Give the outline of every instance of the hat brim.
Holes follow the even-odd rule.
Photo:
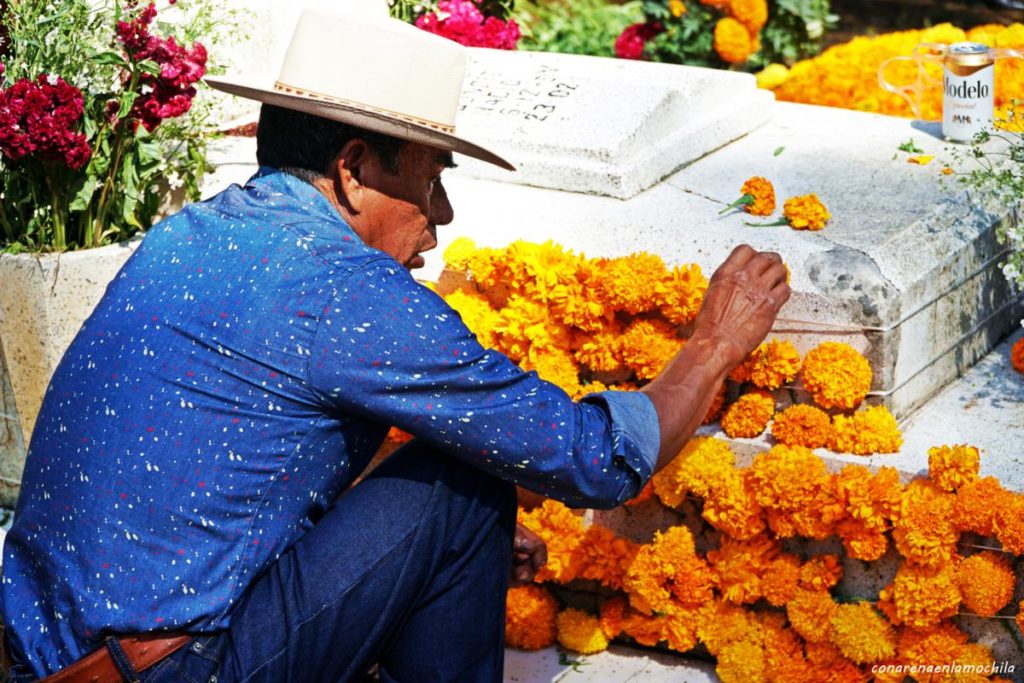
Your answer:
[[[429,126],[404,119],[392,114],[367,108],[360,108],[357,104],[336,102],[277,90],[265,80],[219,77],[206,77],[205,82],[212,87],[227,93],[281,107],[299,111],[390,136],[469,156],[511,171],[516,170],[513,165],[498,155],[472,142]]]

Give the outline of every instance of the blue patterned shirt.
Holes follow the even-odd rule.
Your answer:
[[[13,653],[40,677],[70,664],[101,644],[104,634],[161,630],[211,631],[225,628],[249,583],[303,534],[364,468],[393,424],[488,473],[578,506],[609,506],[633,497],[652,472],[659,444],[658,420],[649,399],[638,393],[604,392],[574,403],[563,391],[480,344],[453,310],[391,257],[364,244],[316,188],[281,172],[263,169],[245,184],[193,205],[154,227],[115,279],[65,355],[48,389],[32,440],[15,517],[3,551],[2,608]]]

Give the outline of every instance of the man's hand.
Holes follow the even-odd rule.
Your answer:
[[[510,579],[510,587],[518,587],[530,582],[539,570],[547,562],[547,550],[544,542],[538,535],[521,525],[517,523],[513,546],[513,558]]]
[[[791,294],[786,279],[786,268],[778,254],[771,252],[758,252],[747,245],[739,245],[712,276],[695,324],[693,337],[714,340],[733,366],[738,364],[761,343],[770,330],[779,311]]]

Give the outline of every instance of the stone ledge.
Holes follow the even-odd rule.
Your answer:
[[[506,649],[504,683],[719,683],[713,663],[613,644],[608,650],[592,655],[566,654],[568,659],[580,663],[574,669],[573,665],[560,663],[560,650],[553,646],[534,652]]]

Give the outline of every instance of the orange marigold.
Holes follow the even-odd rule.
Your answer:
[[[747,637],[724,646],[717,655],[716,671],[721,683],[767,683],[764,647],[756,635],[748,635]]]
[[[564,583],[575,579],[581,567],[581,554],[577,551],[584,535],[584,523],[582,517],[575,514],[562,503],[548,499],[541,505],[527,512],[520,509],[518,522],[543,538],[547,548],[547,563],[537,572],[536,581],[555,581]]]
[[[792,626],[807,642],[820,642],[829,640],[832,628],[831,621],[837,612],[838,606],[828,591],[799,589],[793,599],[786,604],[786,611]]]
[[[774,606],[783,606],[795,597],[799,586],[800,570],[799,558],[792,555],[784,554],[771,562],[763,574],[761,581],[763,594],[768,603]]]
[[[794,380],[799,372],[801,364],[800,354],[789,340],[772,340],[760,345],[751,355],[750,380],[757,386],[764,389],[776,389]]]
[[[750,438],[758,436],[765,430],[774,413],[775,405],[774,395],[769,391],[761,390],[754,390],[745,394],[727,408],[721,419],[721,427],[726,434],[733,438]]]
[[[595,580],[614,590],[622,589],[623,577],[640,548],[639,544],[620,537],[604,526],[593,524],[586,531],[577,551],[581,558],[581,566],[578,574],[578,578]]]
[[[717,598],[707,602],[697,612],[697,635],[711,654],[717,656],[723,647],[731,643],[740,641],[759,628],[758,616],[754,612]]]
[[[902,445],[902,434],[895,418],[884,405],[868,407],[851,415],[834,415],[832,437],[829,446],[833,451],[867,455],[878,453],[897,453]]]
[[[653,484],[653,480],[649,480],[633,499],[626,501],[625,505],[630,506],[635,506],[645,502],[653,498],[655,494]]]
[[[786,200],[784,204],[784,215],[790,226],[795,229],[822,230],[832,215],[814,193],[805,195],[797,196]]]
[[[825,412],[811,405],[801,404],[795,404],[777,414],[774,419],[771,429],[772,436],[780,443],[791,446],[800,446],[808,448],[816,448],[825,447],[832,439],[832,426],[830,418]]]
[[[757,502],[749,484],[749,479],[743,471],[732,468],[726,471],[712,483],[705,497],[702,513],[702,517],[717,529],[738,540],[748,540],[765,529],[765,521],[763,509]]]
[[[604,299],[613,310],[621,310],[634,315],[648,311],[655,307],[657,298],[663,290],[663,282],[666,271],[664,262],[660,256],[646,252],[637,252],[624,257],[599,260],[598,265],[598,274],[595,279],[595,285],[600,288]]]
[[[780,552],[779,544],[764,534],[747,541],[739,541],[726,536],[722,537],[720,549],[707,552],[707,558],[713,571],[717,588],[724,599],[737,604],[753,603],[762,597],[761,577]]]
[[[1008,559],[992,551],[986,551],[967,558],[960,563],[956,570],[957,578],[964,604],[976,614],[983,616],[993,616],[1009,603],[1014,594],[1015,574]]]
[[[823,504],[828,502],[828,489],[834,487],[823,461],[807,448],[776,445],[766,452],[758,454],[747,471],[756,500],[767,512],[769,525],[780,537],[790,537],[798,532],[792,516],[799,515],[805,518],[812,515],[825,513]]]
[[[629,608],[625,598],[621,597],[614,597],[602,603],[600,607],[600,626],[606,637],[610,641],[616,638],[623,632],[626,621]]]
[[[505,639],[507,645],[526,650],[536,650],[544,648],[554,643],[556,635],[556,616],[558,609],[556,600],[542,587],[535,585],[527,585],[517,588],[513,588],[508,591],[506,603],[506,616]]]
[[[662,280],[662,290],[660,311],[667,320],[674,325],[686,325],[693,321],[702,304],[704,294],[708,286],[708,279],[704,276],[700,267],[694,263],[675,267],[665,273]]]
[[[872,664],[894,656],[896,652],[896,634],[890,623],[867,602],[840,605],[831,620],[831,640],[839,649],[845,657],[858,664]]]
[[[856,408],[866,396],[871,387],[872,377],[871,367],[866,358],[849,345],[838,342],[824,342],[807,354],[804,360],[802,371],[803,386],[809,391],[815,403],[824,408],[838,408],[844,410]]]
[[[932,627],[905,629],[900,632],[898,648],[901,662],[908,665],[920,667],[914,679],[920,683],[946,683],[950,680],[947,673],[935,666],[941,664],[952,664],[967,654],[968,635],[949,622]],[[927,670],[929,665],[936,668],[932,673]]]
[[[957,582],[955,563],[950,563],[935,569],[903,562],[899,568],[892,584],[880,592],[880,600],[893,602],[895,623],[904,624],[913,628],[924,628],[937,625],[943,620],[957,613],[961,600],[961,593]]]
[[[624,368],[624,364],[618,342],[623,332],[623,326],[614,320],[606,324],[601,329],[586,333],[576,333],[571,337],[576,361],[592,371],[598,373],[615,373]]]
[[[659,615],[647,615],[631,609],[627,613],[622,632],[643,646],[653,647],[665,639],[664,617]]]
[[[808,642],[806,646],[807,661],[814,666],[808,683],[818,683],[825,681],[832,683],[868,683],[872,678],[843,655],[836,646],[829,641],[823,641],[814,643]]]
[[[977,479],[980,466],[980,457],[977,447],[965,445],[958,445],[950,446],[944,445],[930,448],[928,452],[929,476],[940,488],[951,492],[968,483]]]
[[[760,216],[769,216],[774,212],[776,204],[774,188],[771,182],[763,177],[755,176],[746,180],[741,187],[741,195],[749,195],[750,199],[744,206],[744,210],[750,214]],[[733,0],[732,5],[758,3],[764,4],[764,0]],[[742,19],[736,18],[742,22]]]
[[[583,654],[590,654],[606,650],[609,644],[608,640],[601,628],[600,619],[580,610],[570,608],[559,613],[557,617],[557,639],[562,646],[570,650]]]
[[[1019,372],[1024,373],[1024,337],[1022,337],[1013,344],[1011,348],[1011,361],[1014,368]]]
[[[655,378],[686,342],[677,336],[675,327],[660,320],[638,318],[629,325],[618,341],[619,353],[626,366],[633,370],[639,379],[646,380]]]
[[[1009,502],[1013,497],[1013,493],[1004,489],[997,478],[989,476],[966,483],[957,490],[953,510],[953,525],[959,531],[970,531],[985,536],[995,535],[995,522],[997,513],[1002,509],[1010,506]]]
[[[897,469],[888,466],[880,468],[874,475],[866,467],[858,465],[848,465],[843,468],[838,477],[838,486],[839,494],[849,516],[867,530],[879,532],[883,532],[890,528],[891,521],[898,516],[901,508],[903,489]]]
[[[759,33],[766,23],[768,18],[768,8],[766,0],[732,0],[729,4],[729,14],[745,26],[752,36]]]
[[[838,556],[833,554],[826,554],[813,557],[800,568],[800,586],[805,589],[816,591],[826,591],[836,585],[842,577],[843,573],[842,567]]]
[[[953,495],[944,492],[927,479],[918,479],[911,482],[903,492],[899,517],[894,522],[893,536],[897,549],[909,562],[935,568],[949,563],[955,552],[959,536],[952,523]]]
[[[1024,554],[1024,494],[1014,493],[1001,498],[1003,506],[996,510],[994,522],[994,528],[997,537],[1004,549],[1016,555]]]
[[[739,21],[731,17],[724,17],[717,22],[714,31],[714,47],[716,52],[723,61],[730,64],[740,64],[746,62],[755,49],[755,42],[746,27]]]
[[[645,613],[657,612],[664,613],[671,611],[677,604],[697,606],[712,598],[713,574],[705,561],[697,556],[691,532],[684,526],[675,526],[664,532],[657,532],[652,543],[642,546],[630,565],[623,582],[631,603],[635,608]]]
[[[888,549],[888,538],[885,532],[869,527],[863,520],[848,518],[839,522],[836,527],[836,531],[850,557],[868,562],[880,559]]]
[[[713,484],[725,478],[734,467],[735,457],[725,441],[711,437],[693,437],[670,463],[652,477],[655,494],[664,505],[675,508],[680,506],[688,493],[692,491],[696,496],[707,497]]]

